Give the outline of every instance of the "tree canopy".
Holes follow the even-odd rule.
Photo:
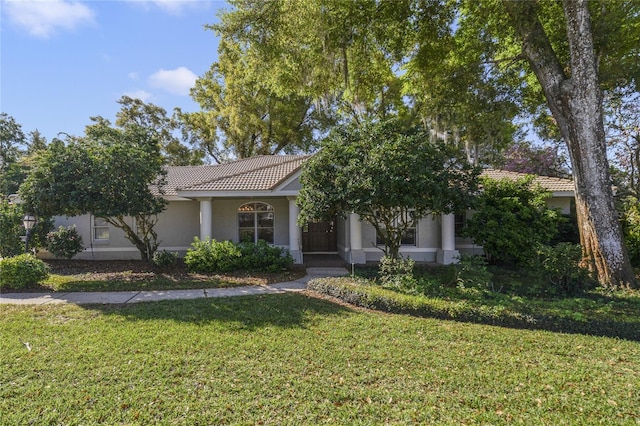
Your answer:
[[[416,220],[429,214],[450,213],[468,208],[477,189],[478,169],[472,167],[458,150],[441,143],[430,143],[428,134],[418,129],[403,130],[396,121],[368,122],[340,126],[332,131],[328,138],[323,141],[321,150],[304,164],[301,176],[302,187],[297,201],[300,206],[300,222],[329,219],[336,215],[346,216],[355,212],[363,220],[372,224],[378,235],[385,243],[385,253],[394,258],[398,258],[401,241],[408,228],[414,226]]]
[[[136,124],[128,124],[123,128],[110,127],[104,121],[87,127],[85,136],[81,138],[69,138],[66,143],[57,139],[52,142],[49,148],[38,155],[27,179],[20,189],[20,195],[29,211],[41,217],[60,215],[72,216],[88,214],[103,218],[112,225],[123,230],[126,236],[139,250],[143,259],[149,260],[158,246],[157,235],[153,228],[157,221],[157,215],[166,207],[166,201],[157,195],[162,193],[165,173],[164,164],[156,134]],[[135,219],[134,224],[127,217]]]

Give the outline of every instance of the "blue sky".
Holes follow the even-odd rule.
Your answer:
[[[50,141],[60,132],[81,136],[91,116],[101,116],[113,122],[120,105],[115,102],[124,94],[163,107],[170,114],[175,106],[187,111],[195,111],[200,108],[187,94],[196,77],[203,75],[217,58],[218,41],[213,31],[203,29],[204,25],[217,22],[217,10],[230,7],[223,1],[131,0],[78,1],[74,0],[0,0],[0,110],[13,117],[25,133],[37,129]]]

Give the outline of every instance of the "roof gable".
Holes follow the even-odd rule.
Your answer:
[[[175,166],[167,168],[167,184],[165,188],[165,195],[177,195],[181,191],[266,191],[275,189],[279,184],[295,173],[310,156],[306,155],[264,155],[217,165],[197,166]]]

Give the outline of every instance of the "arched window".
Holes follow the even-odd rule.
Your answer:
[[[274,210],[272,206],[268,204],[260,202],[253,202],[242,205],[238,210],[238,221],[239,237],[240,241],[245,241],[256,242],[259,240],[263,240],[270,244],[274,244]]]

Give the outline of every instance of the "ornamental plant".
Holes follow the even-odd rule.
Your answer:
[[[0,260],[0,288],[9,287],[15,289],[19,289],[36,284],[47,278],[49,274],[49,266],[31,254],[21,254],[17,256],[6,258]]]
[[[84,250],[82,239],[74,226],[65,228],[65,227],[60,226],[58,230],[56,231],[49,232],[46,237],[46,249],[57,258],[69,259]]]

